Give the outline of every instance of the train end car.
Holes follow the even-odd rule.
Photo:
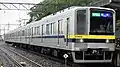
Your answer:
[[[114,10],[109,8],[95,7],[82,7],[76,6],[78,7],[73,6],[75,7],[68,8],[58,12],[54,14],[48,15],[50,16],[45,17],[40,20],[33,23],[31,23],[25,26],[10,32],[7,34],[5,34],[5,41],[11,43],[16,44],[16,46],[23,47],[29,49],[35,50],[41,53],[52,55],[57,57],[58,56],[64,57],[63,56],[64,54],[68,54],[71,59],[72,59],[74,63],[111,63],[112,61],[113,53],[115,50],[115,12]]]

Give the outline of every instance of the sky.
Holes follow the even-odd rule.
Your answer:
[[[23,22],[27,22],[29,19],[30,18],[28,14],[29,11],[25,11],[11,10],[0,10],[0,27],[1,31],[0,29],[0,34],[4,34],[4,30],[2,29],[6,29],[5,32],[6,34],[8,32],[7,28],[8,30],[8,26],[6,25],[2,25],[5,24],[9,24],[7,23],[12,24],[19,24],[23,25],[25,23]],[[4,2],[17,3],[32,3],[36,4],[43,1],[44,0],[0,0],[0,2]],[[18,27],[20,26],[18,25],[10,25],[9,28],[9,30],[13,30]],[[15,8],[11,5],[6,5],[10,8]],[[0,8],[6,8],[4,6],[0,4]],[[22,6],[16,5],[17,6],[20,8],[24,8]],[[29,7],[29,8],[33,6],[27,6],[25,7]],[[25,18],[25,21],[24,20]]]

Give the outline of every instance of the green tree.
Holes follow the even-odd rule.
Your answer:
[[[116,25],[116,30],[120,30],[120,20],[117,20]]]
[[[30,18],[29,22],[26,23],[30,23],[30,22],[39,20],[44,17],[48,15],[56,12],[65,8],[72,6],[86,6],[90,4],[92,2],[96,0],[43,0],[45,1],[38,3],[42,5],[35,5],[35,6],[31,8],[31,12],[29,13],[30,17]]]

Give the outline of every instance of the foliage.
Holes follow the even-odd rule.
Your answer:
[[[96,0],[44,0],[44,1],[39,3],[39,5],[35,5],[35,6],[31,8],[31,12],[29,13],[30,17],[30,18],[29,22],[26,23],[30,23],[30,22],[39,20],[44,17],[48,15],[56,12],[65,8],[72,6],[84,6],[88,5],[92,2]]]
[[[116,30],[120,30],[120,20],[117,20],[116,25]]]

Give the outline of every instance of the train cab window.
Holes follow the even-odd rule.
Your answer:
[[[93,35],[114,35],[114,31],[112,30],[114,29],[113,26],[114,28],[113,23],[113,12],[109,10],[99,10],[95,9],[97,10],[91,10],[90,21],[90,34]]]
[[[84,34],[85,33],[86,23],[86,10],[78,10],[77,13],[77,25],[76,23],[77,27],[77,34]]]

